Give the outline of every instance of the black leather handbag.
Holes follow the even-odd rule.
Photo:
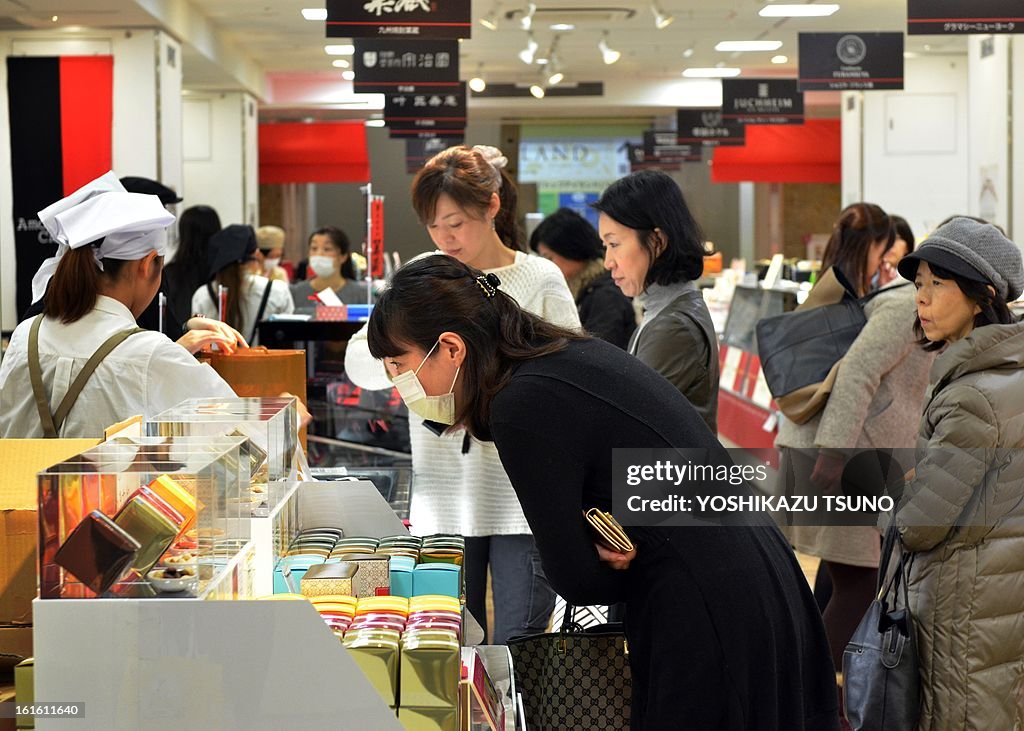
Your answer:
[[[606,624],[584,629],[573,622],[574,606],[567,605],[562,625],[558,632],[510,639],[508,645],[513,661],[514,674],[517,686],[522,695],[528,729],[539,731],[552,731],[564,729],[604,729],[628,731],[630,724],[631,682],[627,645],[621,624]]]
[[[794,311],[760,320],[756,326],[758,353],[767,385],[781,411],[796,424],[803,424],[823,408],[832,389],[841,361],[867,322],[863,308],[879,291],[858,299],[855,289],[837,268],[833,267],[825,272],[806,301]]]
[[[908,599],[908,560],[900,545],[897,527],[894,520],[886,534],[879,571],[879,591],[845,649],[843,658],[844,704],[846,717],[854,731],[915,731],[920,716],[920,678],[915,632]],[[899,554],[899,560],[891,578],[886,579],[890,556],[895,552]],[[903,608],[896,608],[902,593]]]

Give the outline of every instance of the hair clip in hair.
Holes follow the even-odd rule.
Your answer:
[[[492,298],[496,295],[497,289],[500,284],[500,280],[494,273],[490,273],[474,278],[477,284],[488,299]]]

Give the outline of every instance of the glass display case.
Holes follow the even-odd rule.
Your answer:
[[[252,481],[258,497],[261,485],[266,493],[266,483],[295,478],[296,450],[298,443],[298,428],[296,399],[292,397],[224,398],[190,399],[149,419],[145,428],[149,436],[183,436],[206,437],[229,435],[248,437],[254,447],[246,451],[252,474]]]
[[[40,598],[64,598],[186,596],[205,597],[209,588],[223,586],[224,572],[236,564],[235,557],[249,544],[251,531],[249,473],[242,454],[247,439],[240,437],[128,437],[109,440],[45,470],[39,474],[39,530]]]

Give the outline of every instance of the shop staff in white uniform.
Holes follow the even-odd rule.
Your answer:
[[[295,312],[289,285],[282,281],[271,280],[255,272],[259,265],[256,258],[257,242],[253,228],[247,225],[231,224],[210,238],[208,254],[211,281],[196,290],[192,299],[193,313],[218,318],[217,292],[218,284],[227,287],[227,300],[223,320],[249,337],[249,342],[256,344],[258,323],[271,315]]]
[[[155,296],[160,284],[167,229],[175,220],[155,196],[126,192],[111,172],[40,212],[39,219],[59,247],[56,256],[44,262],[33,281],[34,292],[47,294],[43,314],[18,325],[0,367],[0,438],[68,437],[99,438],[107,426],[135,415],[151,416],[192,397],[234,397],[232,389],[209,366],[199,364],[186,348],[157,332],[138,329],[135,320]],[[211,341],[231,349],[243,338],[235,331],[219,323],[201,323],[210,329],[188,333],[182,340],[196,349]]]

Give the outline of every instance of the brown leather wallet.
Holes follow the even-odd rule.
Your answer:
[[[598,543],[611,550],[621,553],[627,553],[634,550],[634,545],[622,527],[616,520],[612,514],[596,508],[592,508],[584,512],[585,519],[592,530]]]

